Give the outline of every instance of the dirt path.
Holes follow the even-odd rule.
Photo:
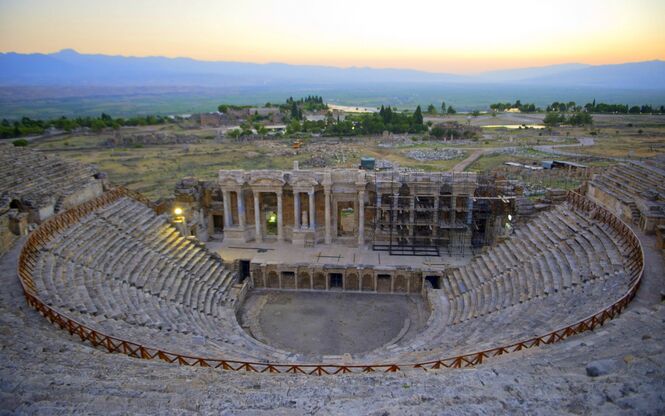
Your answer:
[[[492,149],[477,149],[471,153],[468,157],[453,167],[452,170],[454,172],[463,172],[467,167],[478,159],[483,155],[489,150],[494,150]]]

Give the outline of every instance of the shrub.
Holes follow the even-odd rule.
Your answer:
[[[12,142],[14,146],[19,147],[23,147],[28,146],[29,142],[25,139],[17,139]]]

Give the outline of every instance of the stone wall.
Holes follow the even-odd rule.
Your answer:
[[[324,265],[306,264],[296,265],[251,263],[250,271],[252,287],[258,289],[267,289],[321,291],[355,291],[398,294],[415,293],[422,293],[424,286],[423,282],[426,276],[434,276],[438,278],[442,276],[441,272],[394,268],[371,266],[357,266],[349,267],[341,265]]]

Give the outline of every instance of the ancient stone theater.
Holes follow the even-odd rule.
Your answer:
[[[536,203],[522,194],[521,185],[501,177],[467,173],[351,169],[242,171],[220,171],[217,180],[182,179],[170,200],[156,203],[135,192],[108,183],[100,173],[26,150],[2,153],[32,168],[21,174],[39,179],[33,189],[66,189],[61,198],[31,198],[26,194],[11,195],[12,180],[6,179],[4,242],[21,241],[17,270],[27,303],[57,327],[99,350],[180,364],[259,373],[298,373],[322,375],[361,372],[404,372],[475,366],[504,355],[562,341],[606,323],[624,310],[638,289],[644,269],[643,248],[634,231],[614,209],[606,209],[598,191],[587,197],[585,185],[573,191],[550,190]],[[662,184],[661,171],[646,164],[624,170],[644,169]],[[596,177],[589,189],[609,184],[611,177]],[[613,191],[622,200],[630,198],[629,190]],[[327,326],[341,323],[333,336]]]

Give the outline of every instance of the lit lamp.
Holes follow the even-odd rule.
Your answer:
[[[184,222],[183,209],[179,207],[176,207],[173,212],[174,214],[174,222]]]

